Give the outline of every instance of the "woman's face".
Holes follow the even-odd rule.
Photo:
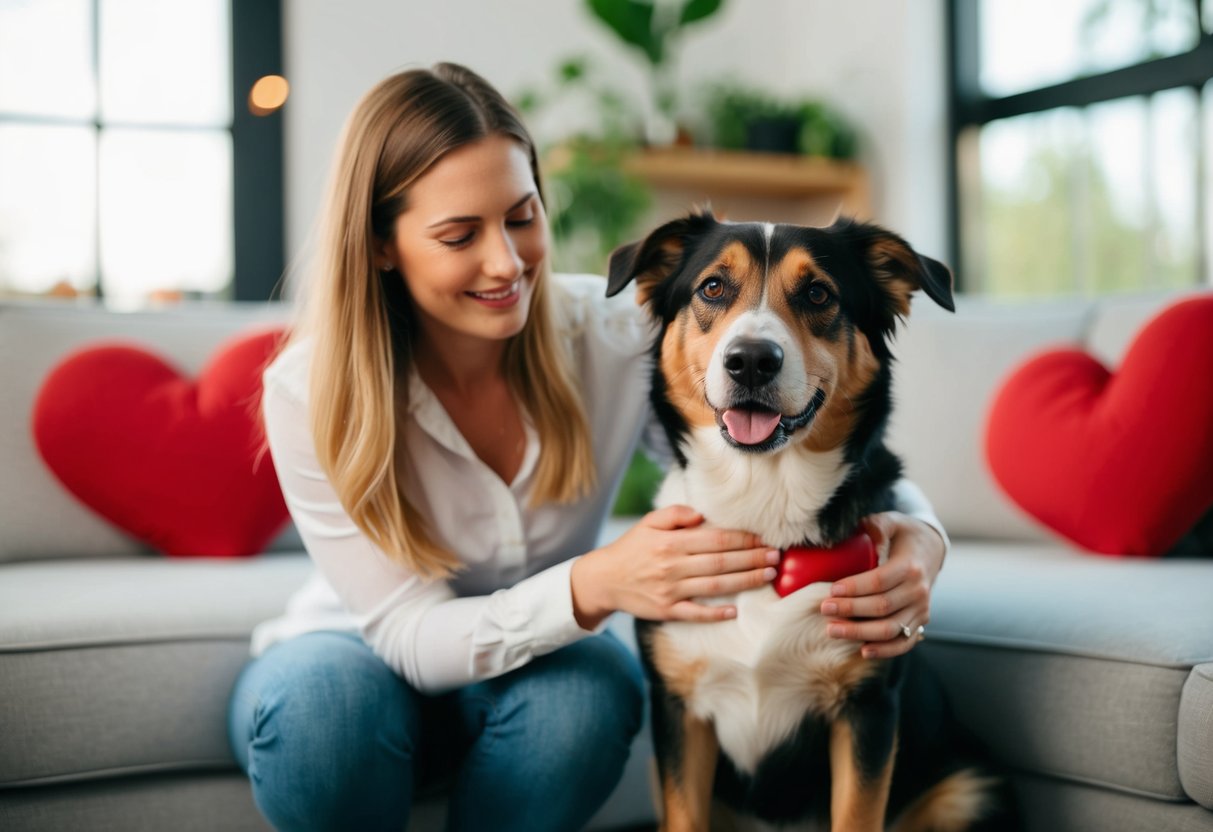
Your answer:
[[[409,188],[406,210],[395,220],[394,239],[383,246],[382,255],[402,275],[417,310],[424,338],[446,340],[454,334],[499,341],[517,334],[525,324],[536,274],[547,253],[546,220],[527,154],[517,141],[496,134],[455,149],[442,158]]]

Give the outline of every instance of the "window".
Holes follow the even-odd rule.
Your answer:
[[[283,266],[281,119],[275,106],[250,112],[249,91],[258,77],[281,74],[279,0],[0,0],[0,295],[97,294],[119,307],[136,307],[161,297],[267,298]]]
[[[1129,290],[1190,286],[1211,280],[1210,177],[1213,173],[1213,0],[1170,0],[949,0],[954,163],[953,208],[959,283],[967,290],[999,295],[1098,294]]]

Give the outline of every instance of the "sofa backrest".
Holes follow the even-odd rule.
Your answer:
[[[1114,369],[1138,330],[1159,311],[1191,293],[1162,292],[1090,300],[1073,298],[1026,302],[999,301],[971,296],[958,297],[956,314],[949,313],[916,296],[912,312],[892,348],[898,360],[894,372],[895,408],[889,431],[889,446],[904,458],[908,476],[924,490],[949,534],[955,537],[1024,540],[1054,539],[1052,534],[1018,508],[1002,492],[987,467],[984,451],[984,428],[991,401],[1010,371],[1031,355],[1053,347],[1079,347]]]
[[[37,454],[32,437],[30,418],[33,402],[45,376],[65,355],[93,342],[121,342],[146,348],[188,373],[197,373],[219,344],[237,333],[288,321],[290,308],[281,303],[190,303],[160,311],[114,313],[94,301],[80,304],[57,302],[0,302],[0,561],[69,557],[104,557],[144,553],[149,550],[91,512],[62,487]]]
[[[986,467],[982,442],[988,404],[1008,372],[1028,355],[1049,346],[1080,345],[1113,366],[1143,323],[1182,294],[1158,294],[1092,301],[1075,299],[1028,303],[1011,303],[961,296],[954,316],[917,297],[911,317],[894,343],[896,408],[890,427],[890,446],[906,460],[908,475],[923,488],[949,532],[957,537],[1039,540],[1050,535],[1003,496]],[[196,373],[219,344],[238,332],[289,320],[289,308],[281,304],[189,304],[156,312],[124,313],[109,311],[96,304],[0,303],[0,561],[46,558],[130,555],[149,551],[76,502],[44,466],[33,445],[29,418],[33,401],[45,375],[67,354],[91,342],[119,340],[147,347],[187,372]],[[298,548],[297,535],[289,528],[276,546]]]

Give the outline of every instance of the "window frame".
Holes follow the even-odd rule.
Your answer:
[[[960,189],[961,139],[967,130],[981,127],[993,121],[1065,107],[1084,108],[1098,103],[1181,88],[1193,89],[1199,103],[1197,156],[1194,162],[1198,194],[1207,193],[1211,183],[1209,166],[1205,162],[1205,87],[1213,78],[1213,34],[1206,28],[1201,0],[1191,0],[1200,30],[1199,40],[1191,50],[1004,96],[990,96],[982,90],[980,82],[980,0],[945,0],[948,89],[947,105],[949,160],[947,168],[947,201],[950,262],[956,264],[957,290],[965,290],[961,256],[965,242],[962,234]],[[1197,276],[1208,275],[1210,267],[1210,244],[1205,199],[1196,200]]]
[[[283,130],[281,109],[264,116],[253,116],[247,104],[248,93],[257,79],[266,75],[283,75],[282,18],[281,0],[229,0],[232,122],[227,129],[231,136],[233,161],[232,174],[233,271],[230,296],[237,301],[267,300],[276,296],[285,263]],[[126,126],[121,122],[103,121],[99,111],[90,119],[37,116],[0,112],[0,124],[90,126],[99,137],[105,130]],[[90,0],[94,85],[100,85],[99,4],[100,0]],[[100,268],[100,204],[93,210],[95,224],[93,290],[98,297],[103,297]],[[200,129],[187,126],[173,127],[185,131]],[[94,188],[96,201],[100,199],[99,189]]]
[[[258,79],[267,75],[285,75],[283,61],[281,0],[230,0],[230,18],[232,22],[233,184],[234,257],[233,298],[239,301],[266,300],[281,296],[280,280],[285,267],[285,243],[283,135],[282,108],[263,116],[253,116],[247,104],[248,93]]]

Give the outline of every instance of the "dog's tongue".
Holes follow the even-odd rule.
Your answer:
[[[737,409],[726,409],[722,415],[725,426],[730,436],[739,443],[749,445],[762,443],[773,434],[780,421],[780,415],[774,412]]]

